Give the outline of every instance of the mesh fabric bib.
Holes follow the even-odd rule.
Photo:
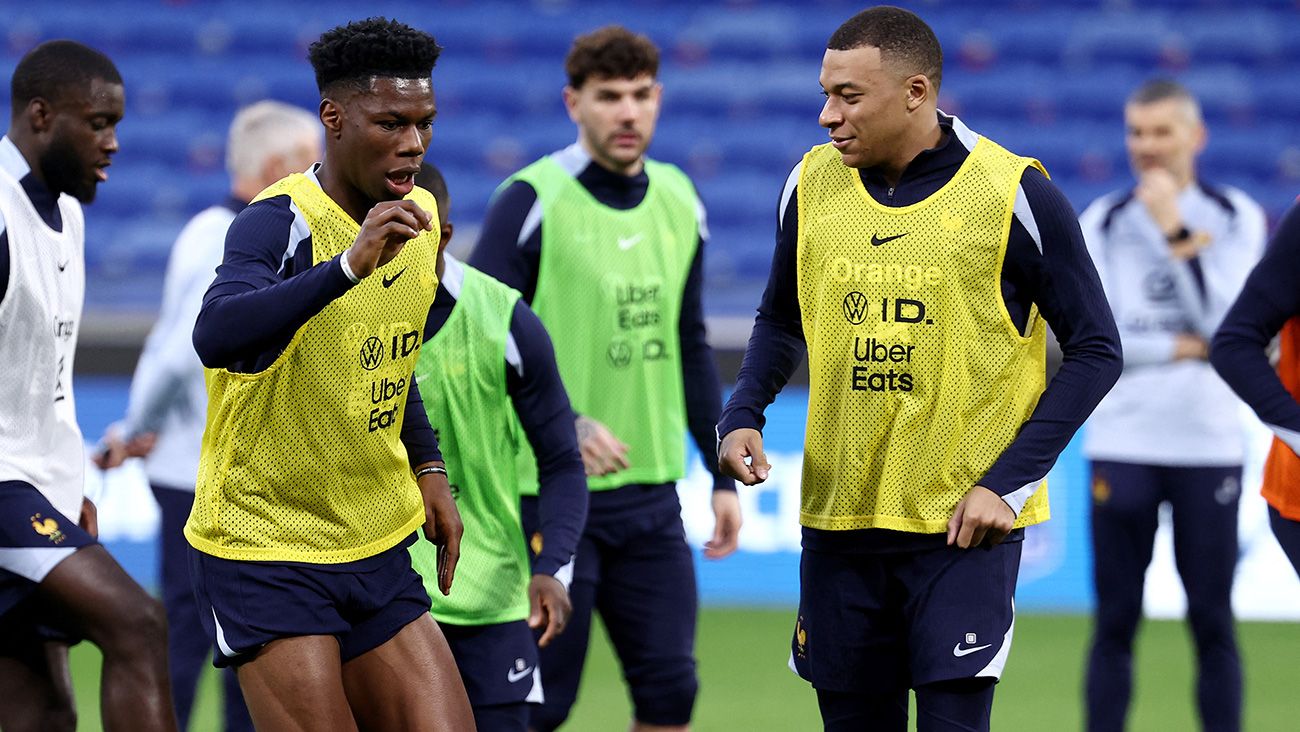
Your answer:
[[[1038,162],[1015,156],[982,137],[952,180],[932,196],[912,206],[889,208],[875,202],[864,188],[857,170],[846,167],[830,144],[813,148],[805,157],[797,191],[799,211],[798,290],[810,367],[810,396],[802,480],[801,524],[817,529],[846,530],[876,527],[920,533],[943,532],[958,502],[1009,445],[1033,409],[1045,384],[1045,326],[1034,309],[1027,338],[1016,331],[1001,296],[1000,279],[1017,188],[1024,168]],[[1027,502],[1016,525],[1033,524],[1048,518],[1045,487]]]
[[[342,563],[369,557],[395,545],[424,522],[423,504],[400,436],[413,368],[419,353],[424,323],[436,288],[437,230],[410,239],[396,258],[325,307],[304,324],[276,360],[261,373],[245,374],[218,369],[207,370],[209,401],[194,506],[184,532],[195,549],[226,559]],[[287,194],[309,223],[314,264],[329,261],[352,245],[360,228],[312,179],[297,173],[270,186],[256,200]],[[416,188],[409,197],[436,218],[436,203],[426,191]]]
[[[425,345],[415,370],[430,423],[436,426],[450,481],[464,527],[454,591],[446,597],[437,589],[436,548],[423,540],[410,547],[413,564],[423,577],[432,601],[432,613],[439,621],[462,625],[498,624],[527,618],[529,607],[526,591],[530,572],[520,520],[519,494],[514,457],[520,439],[511,402],[506,390],[505,355],[511,317],[519,293],[471,268],[463,266],[464,278],[459,297],[448,321]]]

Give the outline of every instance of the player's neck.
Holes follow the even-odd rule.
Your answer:
[[[264,183],[260,180],[255,180],[247,178],[236,178],[232,184],[231,193],[232,197],[244,202],[249,202],[274,181]]]
[[[640,156],[634,161],[626,165],[622,165],[599,154],[588,143],[584,136],[580,136],[580,144],[589,159],[601,168],[616,175],[631,178],[641,173],[644,168],[644,155]]]
[[[926,116],[930,123],[906,135],[897,147],[898,152],[893,158],[877,167],[891,188],[897,186],[907,168],[922,152],[939,147],[944,138],[943,128],[939,125],[935,113]]]
[[[32,175],[44,188],[49,189],[48,183],[45,178],[39,164],[43,151],[34,139],[19,129],[12,129],[6,134],[24,159]]]
[[[330,165],[328,155],[317,170],[316,175],[323,191],[350,217],[359,224],[363,221],[370,210],[378,202],[370,200],[356,188],[347,183],[334,167]]]

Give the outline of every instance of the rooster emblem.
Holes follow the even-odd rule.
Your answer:
[[[59,523],[53,518],[42,518],[41,514],[38,513],[31,517],[31,524],[35,532],[40,535],[48,537],[51,543],[58,544],[62,542],[67,536],[59,529]]]

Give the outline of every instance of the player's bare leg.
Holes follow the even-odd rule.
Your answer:
[[[133,581],[101,545],[81,549],[59,563],[38,586],[36,595],[61,625],[97,646],[102,652],[101,706],[104,729],[110,732],[125,730],[140,732],[176,729],[167,664],[165,614],[161,605]]]
[[[689,725],[666,726],[649,724],[633,720],[630,728],[631,732],[689,732]]]
[[[77,723],[75,703],[68,664],[68,648],[64,643],[32,639],[11,639],[13,643],[0,658],[0,728],[8,732],[75,732]]]
[[[395,636],[384,644],[349,661],[343,667],[343,681],[350,704],[362,729],[463,732],[475,730],[473,714],[464,686],[447,643],[432,616],[425,614],[407,625]]]
[[[358,729],[344,691],[338,642],[333,636],[315,635],[286,638],[268,643],[254,659],[239,666],[237,671],[242,691],[256,729],[263,732],[354,732]]]

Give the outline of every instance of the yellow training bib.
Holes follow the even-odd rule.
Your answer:
[[[872,200],[855,169],[848,168],[831,145],[816,146],[805,156],[798,185],[798,292],[809,356],[810,394],[802,480],[801,524],[812,528],[834,530],[881,528],[921,533],[944,532],[957,503],[1003,453],[1032,411],[1045,385],[1045,325],[1034,308],[1027,337],[1016,331],[1001,296],[1000,279],[1018,184],[1025,168],[1038,162],[1016,156],[982,137],[952,180],[932,196],[914,205],[891,209]],[[1026,503],[1015,525],[1035,524],[1049,517],[1045,484]]]
[[[409,241],[396,258],[325,307],[302,326],[273,364],[260,373],[244,374],[221,369],[207,370],[209,402],[194,505],[184,533],[196,550],[227,559],[341,563],[366,558],[393,547],[424,522],[423,504],[400,437],[405,407],[427,315],[437,289],[436,254],[439,234],[435,229]],[[267,188],[255,201],[287,194],[308,222],[315,265],[332,259],[352,245],[360,228],[312,179],[296,173]],[[436,204],[428,192],[417,188],[409,195],[437,221]]]

